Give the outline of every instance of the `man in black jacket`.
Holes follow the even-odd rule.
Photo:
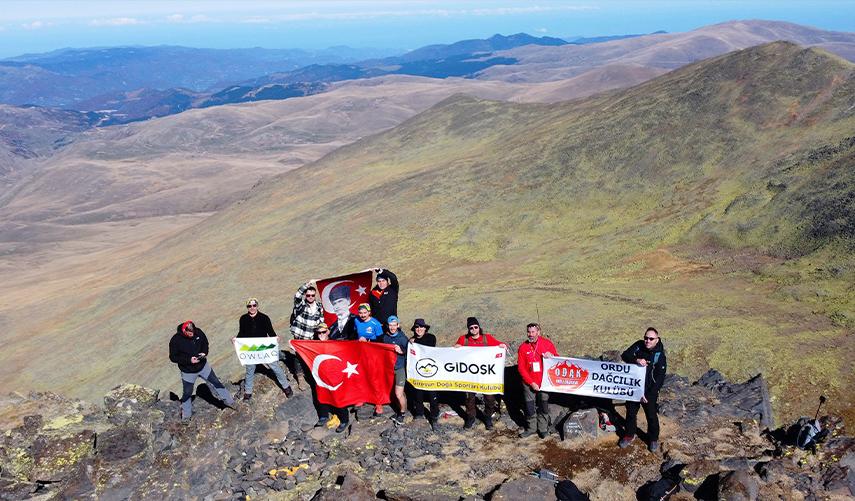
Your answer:
[[[426,398],[429,403],[429,421],[434,428],[438,427],[439,408],[438,397],[435,391],[431,391],[418,389],[411,386],[414,404],[413,409],[413,415],[415,419],[424,418],[424,402]],[[411,329],[414,335],[409,341],[413,343],[431,347],[436,347],[436,336],[429,332],[430,326],[421,318],[416,318]]]
[[[196,327],[192,321],[187,321],[179,325],[169,344],[170,360],[178,365],[181,375],[183,390],[181,400],[182,419],[189,420],[192,415],[192,395],[196,378],[202,378],[213,389],[212,393],[218,396],[227,406],[232,407],[234,403],[233,397],[220,381],[207,361],[207,357],[209,346],[207,338],[202,330]]]
[[[380,321],[383,326],[385,332],[388,332],[387,319],[391,316],[397,316],[397,308],[399,288],[398,280],[395,274],[388,270],[380,268],[375,268],[377,284],[372,289],[369,299],[372,315]]]
[[[248,312],[242,315],[239,320],[239,331],[236,338],[249,338],[272,337],[279,338],[273,328],[270,318],[265,314],[258,310],[258,300],[254,297],[247,300],[246,305]],[[280,385],[288,398],[294,393],[279,362],[268,364]],[[246,370],[245,387],[243,399],[250,400],[252,396],[256,366],[255,364],[245,365]]]
[[[624,437],[619,441],[619,447],[623,448],[628,447],[635,437],[637,414],[640,406],[643,407],[648,425],[648,449],[654,453],[659,447],[658,395],[666,374],[667,366],[665,352],[657,330],[650,326],[645,332],[643,340],[637,341],[621,354],[623,361],[627,363],[633,363],[646,368],[645,393],[640,403],[627,401],[626,405],[627,411]]]

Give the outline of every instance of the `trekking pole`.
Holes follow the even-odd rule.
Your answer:
[[[818,416],[821,406],[826,402],[826,398],[824,395],[820,395],[819,401],[819,405],[816,412],[815,417],[815,421],[818,417]]]

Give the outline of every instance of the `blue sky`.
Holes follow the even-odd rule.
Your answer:
[[[695,0],[691,1],[552,1],[337,1],[146,1],[92,0],[18,1],[0,2],[0,57],[71,47],[164,44],[219,48],[253,47],[282,48],[322,48],[337,45],[402,49],[406,50],[433,43],[448,43],[467,38],[484,38],[496,33],[509,34],[520,32],[561,37],[646,33],[659,30],[677,32],[734,19],[763,19],[788,21],[836,31],[855,31],[855,4],[852,0],[772,1]]]

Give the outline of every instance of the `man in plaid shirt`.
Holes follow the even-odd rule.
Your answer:
[[[317,298],[317,289],[312,285],[316,280],[311,280],[300,286],[295,294],[293,310],[291,316],[291,332],[294,339],[303,340],[313,340],[315,327],[323,321],[323,309]],[[305,373],[308,369],[298,356],[295,365],[295,372],[298,388],[303,389],[307,387],[305,383]]]

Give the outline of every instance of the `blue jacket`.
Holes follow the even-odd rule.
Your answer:
[[[368,321],[364,322],[359,318],[355,318],[355,325],[358,338],[365,338],[370,341],[376,341],[383,333],[383,328],[380,322],[371,316]]]

